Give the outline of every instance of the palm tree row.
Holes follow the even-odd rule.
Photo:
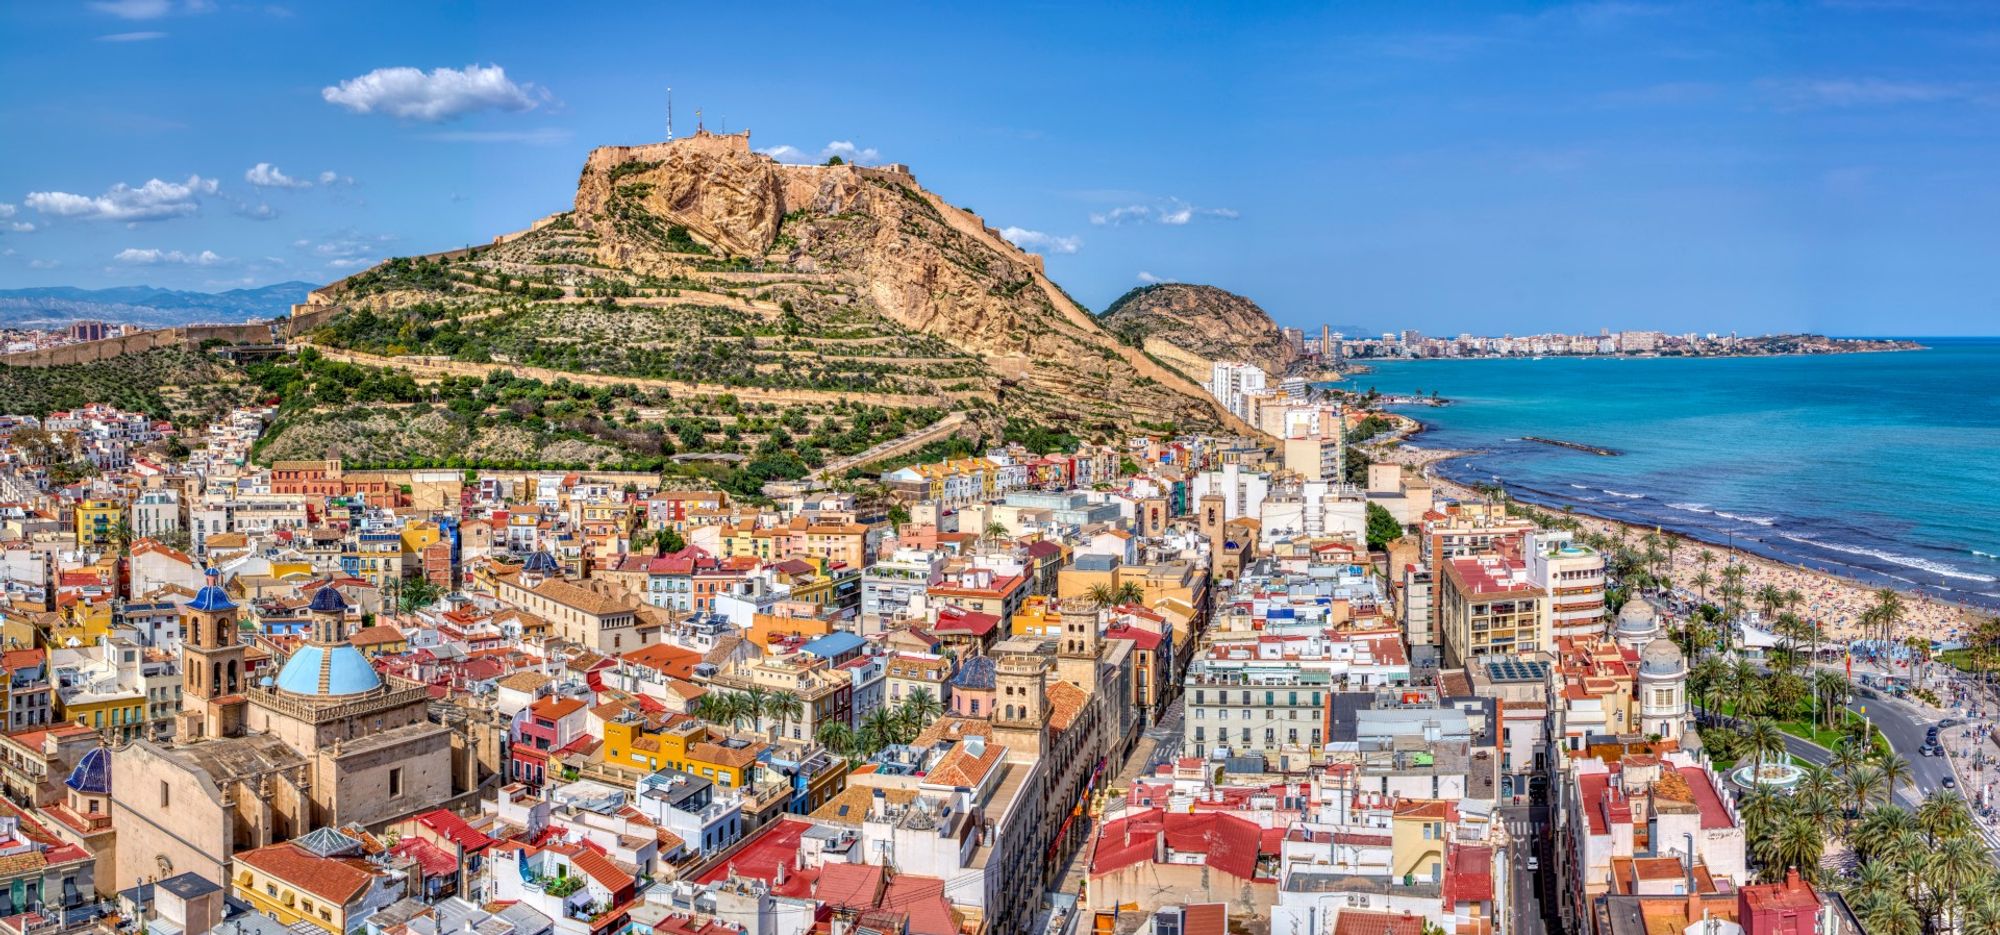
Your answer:
[[[754,687],[744,691],[719,690],[711,691],[697,699],[689,713],[715,723],[728,725],[733,729],[744,729],[745,722],[753,729],[765,730],[769,739],[776,740],[784,726],[797,722],[804,715],[804,703],[798,696]]]
[[[913,690],[896,706],[883,705],[865,715],[858,730],[839,722],[829,722],[818,729],[816,739],[829,749],[844,756],[856,758],[869,758],[886,746],[911,743],[927,726],[944,712],[944,706],[928,689],[920,687]]]

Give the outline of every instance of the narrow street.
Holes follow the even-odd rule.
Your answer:
[[[1555,915],[1553,858],[1548,806],[1504,806],[1498,811],[1515,846],[1515,858],[1509,862],[1507,886],[1510,902],[1501,935],[1532,935],[1561,930]],[[1531,870],[1529,855],[1533,855],[1534,866]]]

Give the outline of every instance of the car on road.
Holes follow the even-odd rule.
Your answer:
[[[1940,780],[1940,785],[1946,789],[1952,789],[1956,787],[1956,783],[1953,777],[1947,776]]]
[[[1533,854],[1528,854],[1526,862],[1526,866],[1528,870],[1535,871],[1539,869],[1539,864],[1538,857]]]

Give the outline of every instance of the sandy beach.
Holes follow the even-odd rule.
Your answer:
[[[1700,571],[1700,555],[1705,551],[1713,556],[1707,570],[1716,583],[1709,586],[1711,596],[1722,579],[1722,569],[1733,561],[1749,568],[1742,581],[1746,594],[1753,595],[1766,584],[1798,592],[1804,597],[1794,612],[1821,625],[1827,638],[1844,640],[1866,636],[1860,622],[1865,612],[1875,604],[1876,585],[1778,562],[1739,550],[1733,553],[1724,547],[1662,529],[1661,534],[1677,541],[1668,577],[1678,586],[1696,590],[1689,584]],[[1967,633],[1980,616],[1976,610],[1940,601],[1920,593],[1904,591],[1905,613],[1893,636],[1899,640],[1915,635],[1927,639],[1949,639]],[[1437,475],[1437,463],[1470,453],[1412,445],[1404,434],[1398,444],[1387,444],[1394,438],[1366,447],[1372,458],[1416,468],[1442,493],[1459,500],[1480,500],[1484,494]],[[1628,541],[1636,543],[1653,528],[1577,513],[1573,516],[1586,528],[1604,535],[1615,535],[1615,528],[1624,527]]]

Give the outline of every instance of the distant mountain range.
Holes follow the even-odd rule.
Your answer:
[[[0,289],[0,327],[49,329],[62,327],[79,320],[100,320],[113,324],[136,324],[149,327],[162,327],[198,323],[219,323],[283,317],[289,314],[291,305],[304,302],[308,292],[319,285],[302,281],[290,281],[271,285],[210,293],[145,286],[132,286],[92,289],[67,286],[9,289]]]

